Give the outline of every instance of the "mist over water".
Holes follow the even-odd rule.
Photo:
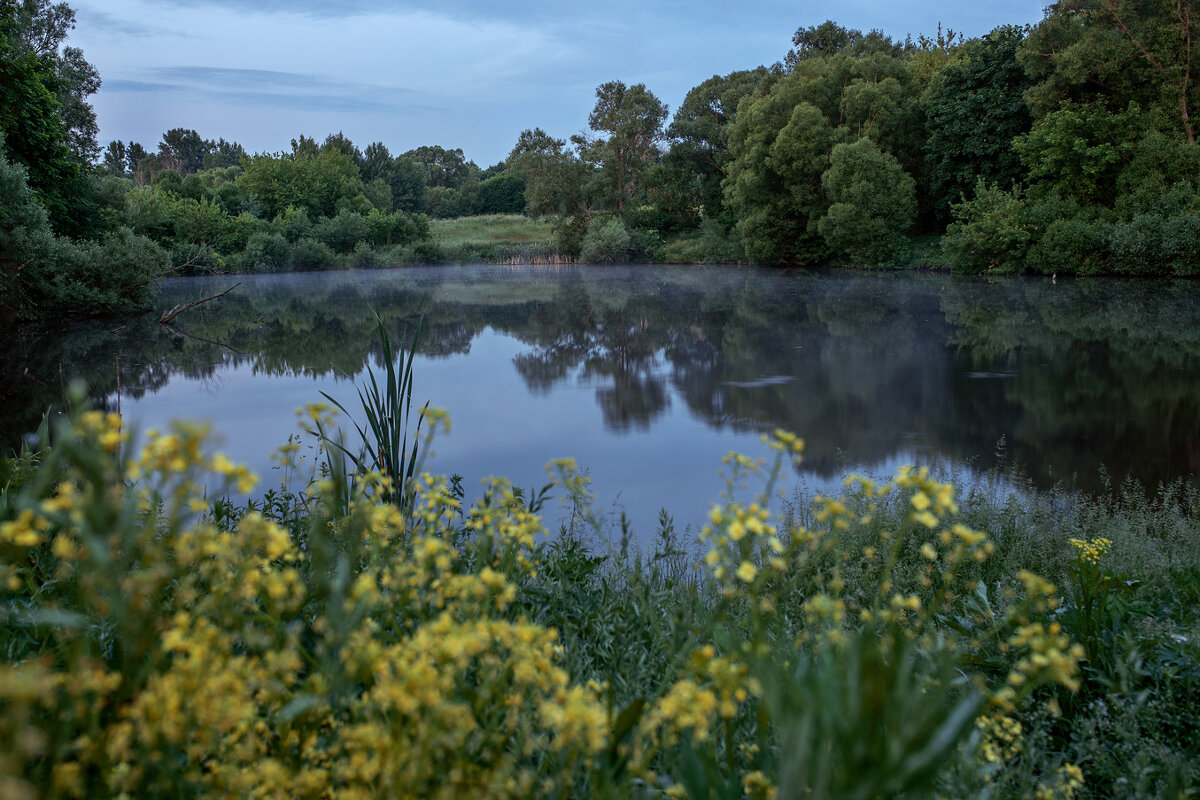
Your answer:
[[[806,439],[806,460],[780,486],[833,490],[849,470],[886,475],[902,463],[922,463],[971,476],[1003,464],[1021,463],[1037,485],[1095,490],[1105,479],[1129,476],[1148,484],[1196,476],[1200,462],[1200,287],[1184,282],[985,280],[923,273],[801,272],[712,267],[511,267],[485,266],[178,279],[160,285],[156,304],[163,309],[242,284],[227,296],[182,314],[169,329],[147,317],[121,325],[82,325],[20,342],[2,370],[4,446],[11,449],[49,407],[60,407],[66,381],[82,377],[99,404],[120,408],[135,429],[162,428],[173,418],[210,420],[221,449],[261,473],[264,489],[279,482],[268,455],[298,430],[294,410],[329,393],[353,411],[366,369],[380,367],[374,307],[399,347],[424,319],[415,366],[415,401],[447,409],[454,431],[437,439],[429,470],[462,475],[470,497],[486,475],[504,475],[523,487],[541,486],[549,460],[572,456],[591,477],[600,512],[628,512],[638,538],[649,538],[663,506],[682,528],[697,526],[722,487],[720,458],[730,450],[765,456],[759,437],[781,427]]]

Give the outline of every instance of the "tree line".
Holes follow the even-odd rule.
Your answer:
[[[459,150],[427,145],[396,155],[378,140],[361,149],[341,133],[292,139],[290,151],[251,154],[235,141],[204,139],[195,129],[169,129],[152,152],[138,142],[98,144],[96,118],[86,98],[100,87],[100,77],[78,49],[65,45],[75,15],[65,2],[0,0],[0,285],[5,313],[26,318],[61,311],[105,312],[144,302],[146,288],[159,275],[197,270],[279,270],[436,260],[428,218],[512,212],[554,220],[559,251],[585,261],[648,260],[807,265],[901,266],[928,262],[967,272],[1191,275],[1199,271],[1200,157],[1191,116],[1200,91],[1190,44],[1200,17],[1200,1],[1152,4],[1121,0],[1059,0],[1036,26],[1003,26],[972,40],[948,30],[899,42],[876,29],[865,33],[830,22],[798,29],[780,62],[710,78],[692,89],[674,114],[643,84],[603,83],[583,132],[561,140],[536,127],[522,131],[506,160],[482,170]]]

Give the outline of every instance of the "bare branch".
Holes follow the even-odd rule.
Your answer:
[[[182,305],[177,305],[171,309],[160,313],[159,322],[163,324],[167,324],[181,313],[192,308],[223,296],[239,286],[239,282],[228,288],[224,291],[214,295],[196,300]]]

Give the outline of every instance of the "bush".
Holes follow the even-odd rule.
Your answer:
[[[291,248],[290,259],[295,268],[302,269],[323,270],[332,268],[336,262],[336,257],[332,250],[324,243],[311,238],[299,239]]]
[[[242,268],[251,272],[277,272],[286,270],[290,263],[291,255],[291,246],[281,234],[262,231],[254,234],[249,239],[241,257]]]
[[[611,218],[606,221],[598,217],[591,222],[581,244],[580,255],[580,262],[598,264],[625,263],[629,261],[634,242],[629,230],[619,218]]]
[[[1109,224],[1104,220],[1082,214],[1052,221],[1038,240],[1029,250],[1027,258],[1027,268],[1045,274],[1097,274],[1107,272],[1112,268],[1108,255]]]
[[[342,210],[334,217],[321,219],[313,226],[312,235],[336,253],[350,253],[358,242],[370,239],[371,229],[366,218],[354,211]]]
[[[372,268],[381,265],[381,259],[379,254],[366,240],[357,242],[354,248],[353,253],[353,267]]]
[[[1034,238],[1033,231],[1025,218],[1025,198],[1017,187],[1007,191],[981,182],[977,184],[974,195],[970,200],[953,205],[951,211],[955,221],[949,226],[942,240],[942,248],[948,264],[957,271],[974,273],[987,271],[1018,272],[1024,268],[1025,257]]]
[[[907,174],[894,156],[883,152],[867,137],[852,143],[837,144],[832,149],[829,168],[822,176],[822,185],[831,203],[824,215],[817,220],[816,227],[830,249],[847,255],[854,265],[865,266],[896,263],[908,256],[908,240],[906,234],[916,216],[915,180]]]
[[[1053,784],[1067,798],[1080,786],[1079,770],[1050,757],[1027,769],[1021,720],[1055,707],[1078,686],[1080,652],[1059,629],[1053,586],[1028,572],[992,594],[977,581],[993,547],[985,535],[956,522],[953,489],[907,467],[885,486],[853,479],[845,496],[817,500],[811,526],[778,529],[766,508],[775,477],[801,449],[794,436],[775,434],[773,467],[734,453],[727,458],[727,492],[701,532],[705,573],[696,576],[665,552],[643,564],[581,554],[577,534],[543,547],[540,503],[497,478],[468,510],[447,479],[421,474],[398,505],[384,502],[390,485],[378,473],[350,476],[334,451],[313,485],[241,507],[207,497],[253,489],[254,477],[221,455],[209,456],[202,427],[180,424],[134,448],[119,415],[85,411],[57,431],[35,474],[0,494],[0,594],[12,615],[0,634],[0,741],[6,786],[27,796],[236,797],[459,796],[466,784],[488,797],[559,796],[826,797],[977,796],[1001,783],[1014,798]],[[585,480],[567,459],[550,466],[577,519],[592,519]],[[311,433],[334,430],[325,409],[305,410]],[[751,499],[739,487],[756,476],[767,484]],[[670,551],[673,536],[665,522],[661,540]]]
[[[479,188],[479,194],[476,200],[474,214],[522,214],[525,208],[525,179],[516,173],[504,172],[481,181]]]

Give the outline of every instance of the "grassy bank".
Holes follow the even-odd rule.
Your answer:
[[[116,416],[85,413],[57,433],[52,447],[7,464],[0,478],[0,788],[12,796],[499,797],[1179,797],[1198,785],[1200,711],[1200,494],[1180,484],[1149,498],[1132,486],[1092,499],[977,485],[964,492],[919,470],[904,469],[884,484],[853,478],[840,498],[796,497],[780,520],[763,509],[803,445],[780,433],[755,457],[730,455],[721,467],[728,478],[698,542],[684,542],[665,517],[652,548],[612,553],[591,513],[586,481],[568,461],[552,464],[553,491],[573,512],[550,538],[539,514],[548,495],[528,496],[500,479],[469,509],[453,481],[424,475],[398,486],[378,474],[353,476],[329,453],[318,476],[239,508],[204,497],[205,475],[218,476],[228,491],[249,489],[253,477],[208,449],[202,430],[184,425],[134,444]],[[305,429],[334,434],[328,410],[313,406],[301,415]],[[293,475],[302,471],[291,446],[279,454]]]
[[[560,263],[564,260],[558,255],[551,223],[512,213],[431,220],[432,244],[437,248],[443,261],[449,263]]]

